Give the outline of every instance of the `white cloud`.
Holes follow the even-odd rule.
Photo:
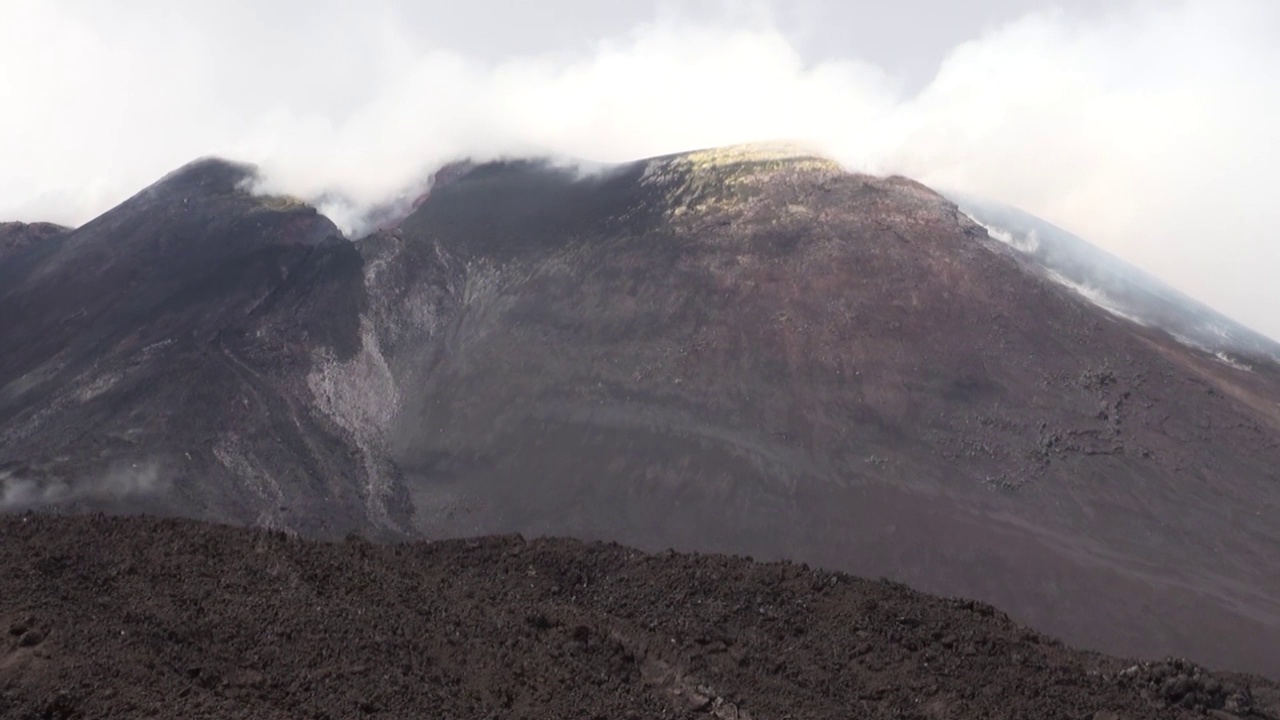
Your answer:
[[[264,165],[272,185],[307,197],[334,189],[363,204],[384,200],[455,156],[549,153],[607,161],[751,140],[790,139],[815,143],[853,169],[904,173],[925,182],[1011,203],[1070,229],[1267,333],[1280,337],[1279,247],[1274,239],[1280,216],[1270,180],[1280,146],[1280,8],[1267,0],[1197,0],[1145,3],[1089,18],[1060,11],[1029,15],[952,49],[931,83],[911,95],[891,73],[853,58],[806,64],[797,44],[756,13],[719,27],[670,15],[577,52],[488,62],[419,44],[390,4],[363,11],[312,8],[255,22],[255,3],[174,15],[167,5],[109,12],[69,1],[11,0],[0,13],[0,96],[7,132],[0,135],[0,216],[79,223],[192,157],[215,152]]]
[[[15,476],[8,471],[0,471],[0,512],[18,511],[85,500],[99,500],[110,499],[123,500],[162,493],[168,490],[168,482],[160,476],[158,466],[152,462],[134,462],[113,466],[104,474],[73,484],[61,480],[39,481]]]

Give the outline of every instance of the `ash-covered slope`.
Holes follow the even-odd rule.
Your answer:
[[[0,264],[9,256],[16,254],[31,245],[40,243],[58,236],[68,231],[65,227],[50,223],[0,222]]]
[[[0,294],[0,310],[24,319],[0,330],[5,347],[29,347],[0,362],[0,437],[7,496],[75,509],[140,509],[331,535],[354,529],[381,535],[441,537],[517,532],[615,540],[653,550],[669,547],[794,559],[994,602],[1022,621],[1088,647],[1149,656],[1184,654],[1215,665],[1280,674],[1280,479],[1280,367],[1262,358],[1248,371],[1108,313],[1040,275],[942,197],[911,181],[850,175],[824,160],[775,149],[738,148],[655,158],[588,176],[535,161],[452,167],[404,221],[352,245],[309,209],[250,196],[223,182],[143,195],[60,242],[137,249],[111,261],[134,272],[99,281],[111,304],[57,291],[79,272],[91,278],[106,264],[90,252],[21,253],[0,265],[19,280]],[[121,498],[112,468],[153,458],[157,471],[143,498]],[[183,234],[215,259],[189,263],[164,239]],[[152,286],[204,289],[167,295]]]
[[[1017,209],[963,194],[949,193],[962,210],[990,229],[994,237],[1009,244],[1048,277],[1073,289],[1110,312],[1168,333],[1184,343],[1217,354],[1223,362],[1248,365],[1258,358],[1280,362],[1280,343],[1249,329],[1165,284],[1149,274],[1051,224]]]
[[[462,535],[514,531],[615,539],[645,547],[735,551],[805,560],[993,601],[1027,621],[1090,646],[1151,654],[1178,650],[1220,663],[1280,673],[1280,530],[1271,520],[1280,499],[1280,377],[1274,364],[1247,373],[1106,313],[1034,274],[943,198],[908,180],[850,176],[826,161],[747,150],[696,153],[646,162],[590,179],[532,164],[491,165],[438,188],[398,231],[406,243],[435,242],[466,267],[463,299],[426,381],[403,383],[387,432],[393,457],[406,475],[422,532]]]
[[[761,564],[724,556],[648,555],[622,547],[511,537],[414,545],[322,544],[270,533],[154,519],[32,517],[0,518],[0,715],[5,717],[378,718],[648,718],[705,716],[727,719],[808,718],[1192,718],[1211,710],[1220,718],[1275,717],[1280,701],[1276,686],[1261,679],[1215,674],[1183,661],[1143,664],[1072,651],[979,603],[930,597],[897,585],[786,564]]]
[[[91,223],[19,249],[0,264],[0,444],[1,504],[7,509],[47,506],[157,512],[271,525],[292,508],[289,526],[306,532],[367,528],[361,489],[345,479],[358,469],[331,424],[317,415],[304,372],[312,353],[350,354],[358,342],[355,318],[362,299],[361,258],[331,223],[313,209],[285,198],[254,197],[241,188],[252,169],[218,160],[201,160],[182,168]]]

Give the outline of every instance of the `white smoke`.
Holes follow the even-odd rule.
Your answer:
[[[83,478],[74,483],[59,480],[39,481],[17,476],[8,471],[0,472],[0,512],[17,511],[84,500],[121,500],[160,493],[167,489],[167,482],[162,478],[158,466],[152,462],[135,462],[114,466],[101,475]]]
[[[1105,15],[1077,16],[1062,10],[1033,13],[950,49],[933,80],[916,92],[904,92],[902,80],[856,56],[808,64],[795,41],[758,14],[726,24],[685,21],[672,14],[572,52],[488,62],[416,43],[412,29],[384,5],[363,13],[317,6],[266,24],[246,15],[244,32],[217,31],[173,13],[103,21],[111,13],[66,0],[13,0],[0,11],[0,100],[7,131],[0,134],[0,217],[79,223],[199,154],[221,154],[263,165],[268,189],[332,199],[325,209],[350,226],[367,207],[392,199],[449,159],[535,153],[613,162],[707,146],[764,140],[795,140],[820,147],[852,169],[906,174],[924,182],[1019,206],[1096,243],[1265,332],[1280,337],[1280,286],[1271,281],[1280,267],[1280,204],[1273,199],[1271,171],[1280,157],[1280,6],[1270,0],[1192,0],[1132,4]]]

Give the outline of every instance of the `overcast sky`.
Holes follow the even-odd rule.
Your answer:
[[[262,164],[270,187],[309,197],[342,195],[354,206],[386,200],[458,155],[544,153],[611,162],[735,141],[786,139],[811,143],[854,170],[895,173],[1020,206],[1113,251],[1260,330],[1280,338],[1280,205],[1272,170],[1280,159],[1280,4],[1271,0],[1102,1],[952,0],[737,2],[725,0],[378,1],[0,0],[0,218],[81,223],[193,157],[215,153]],[[337,221],[349,220],[349,208],[331,207]]]

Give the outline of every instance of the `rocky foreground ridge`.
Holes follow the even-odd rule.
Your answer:
[[[506,537],[378,546],[357,538],[328,544],[267,531],[235,529],[179,520],[22,515],[0,518],[0,716],[7,718],[454,718],[833,718],[966,718],[1137,720],[1148,718],[1275,718],[1280,705],[1278,686],[1259,678],[1215,673],[1183,660],[1140,663],[1072,650],[981,603],[932,597],[890,582],[865,580],[788,563],[761,563],[734,557],[644,553],[617,545]]]

